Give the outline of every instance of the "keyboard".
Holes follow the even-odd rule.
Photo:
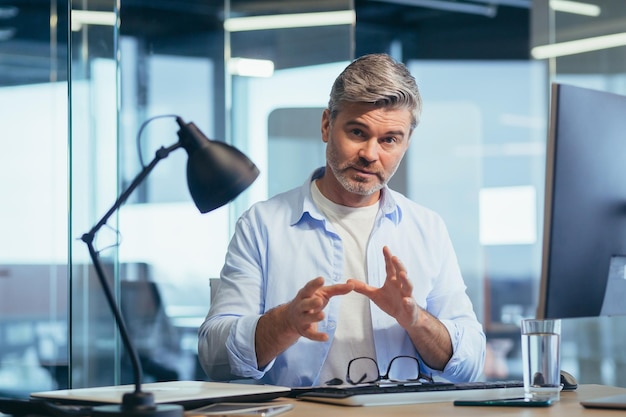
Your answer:
[[[351,406],[362,406],[393,405],[451,401],[465,399],[489,399],[520,398],[524,396],[523,381],[498,381],[455,383],[440,382],[430,383],[418,383],[350,386],[301,388],[293,389],[291,396],[303,400],[330,403]]]

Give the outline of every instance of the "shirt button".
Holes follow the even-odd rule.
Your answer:
[[[327,325],[327,328],[330,330],[335,329],[336,325],[335,321],[329,321]]]

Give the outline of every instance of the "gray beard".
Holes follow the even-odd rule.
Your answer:
[[[355,166],[355,164],[346,164],[342,167],[338,166],[336,154],[332,148],[328,148],[327,157],[328,165],[329,165],[336,179],[347,191],[358,195],[367,196],[371,195],[379,191],[387,184],[389,180],[395,173],[399,166],[399,162],[394,168],[391,173],[387,178],[383,178],[381,182],[368,188],[366,184],[357,181],[348,177],[345,170],[351,166]]]
[[[333,165],[330,165],[334,175],[340,184],[349,192],[360,195],[364,196],[368,196],[373,194],[377,192],[383,188],[387,181],[380,183],[374,185],[369,188],[367,188],[366,184],[357,181],[353,179],[348,178],[344,171]]]

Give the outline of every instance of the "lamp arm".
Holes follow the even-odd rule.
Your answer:
[[[86,242],[90,255],[91,259],[96,271],[96,274],[99,280],[109,305],[113,314],[122,339],[122,341],[130,357],[133,370],[135,387],[135,392],[137,393],[141,392],[141,382],[143,378],[143,373],[140,364],[137,352],[134,348],[130,340],[127,329],[119,308],[117,306],[111,289],[107,282],[106,277],[97,252],[95,250],[91,241]]]
[[[141,382],[143,378],[142,371],[137,352],[131,341],[124,321],[119,308],[115,300],[111,289],[106,279],[106,275],[100,261],[98,253],[95,249],[93,243],[96,234],[99,230],[127,199],[130,195],[155,167],[159,161],[167,157],[173,151],[183,146],[180,141],[167,148],[162,147],[158,149],[153,160],[146,166],[142,170],[135,178],[128,187],[118,198],[113,205],[96,225],[88,232],[82,235],[81,240],[86,243],[97,275],[105,295],[110,308],[113,314],[122,339],[123,344],[130,356],[134,375],[135,389],[135,393],[141,393]]]
[[[183,146],[180,141],[167,148],[162,147],[156,151],[154,159],[146,166],[142,170],[135,178],[128,187],[117,199],[113,205],[102,218],[86,235],[91,235],[92,239],[98,231],[129,197],[132,193],[143,181],[160,161],[168,156],[173,151]],[[85,240],[83,236],[83,241]]]

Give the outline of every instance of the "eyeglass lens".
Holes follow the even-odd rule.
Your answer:
[[[356,358],[349,362],[346,379],[350,384],[371,383],[381,380],[399,381],[418,380],[423,376],[420,372],[418,359],[410,356],[399,356],[392,359],[385,374],[381,376],[377,363],[373,358],[365,357]]]
[[[421,375],[420,372],[418,359],[410,356],[398,356],[393,358],[388,367],[387,374],[382,377],[382,379],[397,381],[415,380],[419,379]]]
[[[376,382],[379,378],[379,372],[377,364],[374,359],[366,357],[359,357],[361,358],[356,358],[350,361],[348,365],[346,380],[352,384],[369,383]]]

